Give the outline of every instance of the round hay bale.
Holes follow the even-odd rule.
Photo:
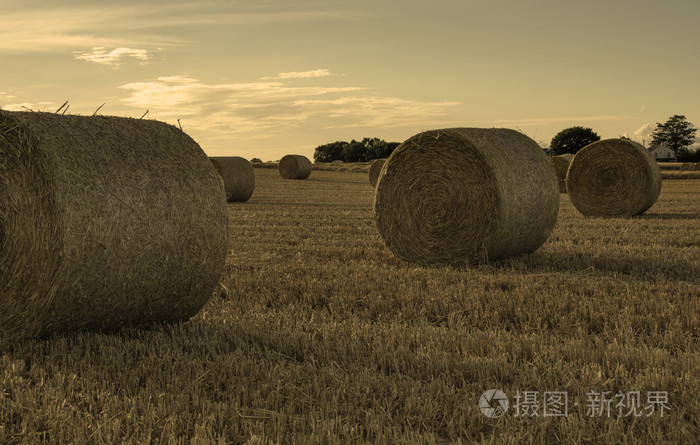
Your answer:
[[[339,160],[334,160],[330,163],[335,164],[343,164],[344,162],[345,161],[341,160],[337,159]]]
[[[558,180],[560,193],[567,193],[566,186],[566,176],[569,165],[574,156],[572,153],[567,153],[562,155],[554,156],[550,159],[555,170]]]
[[[312,166],[310,161],[307,157],[300,155],[285,155],[279,162],[278,167],[280,175],[285,179],[307,179],[311,173]]]
[[[533,252],[547,239],[556,222],[559,206],[559,195],[556,175],[549,160],[537,143],[521,133],[505,129],[453,128],[429,131],[415,135],[400,145],[386,161],[376,188],[374,206],[376,224],[380,235],[390,250],[398,257],[407,261],[424,265],[448,264],[457,266],[487,260],[495,260],[514,255]]]
[[[234,156],[232,157],[210,157],[209,159],[223,180],[226,197],[228,202],[244,202],[250,199],[255,189],[255,176],[252,164],[247,160],[241,157]]]
[[[576,155],[570,164],[567,176],[567,188],[572,203],[579,212],[586,216],[598,216],[627,217],[643,213],[655,203],[661,191],[661,173],[657,163],[643,146],[635,142],[623,139],[608,139],[595,142],[581,149]]]
[[[680,171],[692,171],[694,168],[694,163],[682,163],[680,166]]]
[[[33,112],[9,112],[0,110],[0,225],[4,234],[0,250],[0,337],[11,338],[33,337],[74,330],[113,330],[125,326],[140,327],[155,323],[189,319],[202,307],[212,294],[224,266],[227,248],[227,209],[221,180],[198,144],[176,127],[155,121],[103,116],[90,117]]]
[[[377,182],[383,166],[387,159],[383,158],[381,159],[376,159],[371,162],[369,170],[369,181],[372,187],[376,187]]]

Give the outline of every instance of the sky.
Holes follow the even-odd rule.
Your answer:
[[[6,110],[56,111],[68,100],[68,114],[102,115],[151,118],[181,126],[210,156],[239,156],[274,161],[289,153],[312,156],[316,145],[371,137],[400,142],[424,130],[453,127],[510,128],[521,131],[546,148],[555,134],[568,126],[590,127],[604,139],[626,136],[649,145],[651,130],[677,113],[700,126],[700,0],[238,0],[60,1],[0,0],[0,106]]]

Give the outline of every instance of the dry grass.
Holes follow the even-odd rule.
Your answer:
[[[284,181],[275,170],[257,169],[256,193],[245,206],[230,206],[229,254],[221,290],[193,321],[144,331],[130,330],[111,335],[77,334],[12,345],[0,342],[0,443],[125,443],[458,443],[694,443],[700,434],[700,181],[677,180],[665,183],[657,204],[645,214],[631,219],[581,217],[564,194],[557,224],[547,242],[533,254],[470,269],[416,268],[396,260],[379,239],[372,218],[372,194],[366,173],[316,172],[308,181]],[[568,391],[570,400],[585,401],[588,391],[668,391],[672,410],[663,417],[588,417],[583,406],[571,407],[568,418],[515,418],[512,409],[502,419],[486,419],[476,406],[481,393],[490,388],[500,388],[512,398],[517,390]]]
[[[700,179],[700,171],[673,171],[661,170],[662,179],[666,180],[671,179],[669,180],[678,179]]]
[[[0,112],[0,225],[6,233],[0,251],[0,337],[41,336],[68,330],[107,329],[186,319],[197,313],[208,299],[217,283],[226,258],[227,214],[221,180],[197,143],[175,126],[155,121],[102,116],[91,117],[34,112]]]
[[[534,251],[545,242],[556,222],[559,205],[559,193],[556,175],[550,161],[536,142],[519,132],[507,129],[451,128],[423,132],[411,137],[396,148],[383,166],[376,187],[374,206],[378,232],[390,250],[399,258],[421,265],[449,264],[456,265],[492,260]]]
[[[674,170],[678,171],[679,170],[682,163],[674,162],[658,162],[658,164],[659,168],[663,171],[668,171],[668,170],[672,171]]]
[[[236,156],[231,156],[227,157],[210,157],[209,159],[223,180],[224,186],[224,191],[228,202],[244,202],[248,200],[253,193],[255,188],[255,178],[254,169],[251,163],[244,158]]]
[[[627,217],[643,213],[655,203],[661,190],[662,177],[658,164],[643,146],[630,140],[620,138],[597,141],[581,149],[571,161],[566,178],[567,191],[573,204],[583,215],[590,216]]]
[[[566,184],[566,177],[567,173],[570,163],[574,156],[573,154],[567,152],[567,154],[556,156],[551,157],[550,159],[557,175],[560,193],[567,193]]]
[[[370,183],[372,187],[376,187],[377,182],[379,178],[382,168],[386,161],[386,158],[376,159],[371,162],[370,165],[368,177]]]
[[[312,165],[309,159],[304,156],[289,154],[291,155],[286,155],[279,161],[278,168],[280,175],[285,179],[304,179],[308,178],[312,170]]]

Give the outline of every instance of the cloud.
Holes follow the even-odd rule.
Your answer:
[[[103,47],[93,47],[91,51],[83,52],[78,51],[74,52],[76,60],[77,59],[117,68],[123,63],[123,59],[128,58],[132,58],[141,61],[142,65],[146,63],[152,58],[148,51],[144,49],[137,49],[121,47],[108,51]]]
[[[203,2],[187,1],[156,4],[144,1],[139,4],[101,5],[63,5],[59,7],[27,4],[29,2],[18,2],[16,7],[10,4],[3,7],[3,12],[0,16],[0,51],[49,52],[66,49],[102,47],[107,48],[181,45],[188,42],[182,37],[184,28],[223,26],[258,26],[273,23],[307,21],[352,20],[359,16],[355,13],[326,7],[321,4],[300,4],[290,3],[283,6],[265,2],[256,3],[210,2],[203,8]]]
[[[583,116],[561,117],[546,117],[538,118],[516,119],[502,119],[494,121],[493,124],[504,125],[519,125],[523,126],[534,125],[546,125],[564,122],[570,122],[605,121],[613,121],[631,119],[635,118],[635,116],[621,115],[598,115],[594,116]]]
[[[203,82],[187,75],[161,76],[152,80],[128,83],[119,87],[128,93],[122,100],[126,105],[139,109],[138,114],[148,109],[152,117],[163,120],[181,119],[194,131],[208,138],[227,137],[233,136],[246,139],[256,139],[272,137],[290,129],[305,126],[316,128],[358,127],[391,128],[453,122],[447,120],[448,110],[458,102],[426,102],[367,94],[369,88],[354,86],[321,87],[317,86],[290,86],[282,80],[216,84]]]
[[[652,137],[652,133],[656,127],[656,124],[649,122],[643,125],[634,131],[635,140],[644,141],[650,145]]]
[[[23,102],[21,103],[17,103],[7,104],[0,106],[3,110],[10,111],[46,111],[53,112],[55,111],[54,107],[57,108],[59,107],[51,102],[39,102],[37,103]],[[48,110],[46,109],[51,106]]]
[[[301,72],[288,72],[280,73],[274,77],[263,77],[262,80],[288,79],[301,78],[311,78],[326,77],[331,75],[329,69],[318,69],[314,70]]]

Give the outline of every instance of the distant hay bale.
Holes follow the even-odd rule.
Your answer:
[[[657,163],[643,146],[635,142],[623,139],[607,139],[590,144],[579,151],[571,162],[567,177],[567,186],[571,201],[577,210],[586,216],[600,216],[627,217],[643,213],[653,205],[659,196],[661,188],[661,173]]]
[[[209,157],[210,160],[219,174],[223,178],[225,192],[228,202],[243,202],[249,200],[253,193],[255,188],[255,174],[252,164],[247,160],[241,157],[234,156],[232,157]]]
[[[567,153],[562,155],[554,156],[550,159],[555,170],[558,180],[560,193],[567,193],[566,186],[566,176],[569,165],[574,156],[572,153]]]
[[[310,161],[307,157],[300,155],[285,155],[279,162],[278,167],[280,175],[285,179],[307,179],[311,173],[312,166]]]
[[[533,252],[547,239],[556,222],[559,206],[559,195],[556,175],[549,160],[537,143],[521,133],[506,129],[453,128],[429,131],[415,135],[400,145],[386,161],[375,191],[374,209],[377,228],[388,248],[398,257],[407,261],[424,265],[448,264],[457,266],[487,260],[495,260],[514,255]]]
[[[695,164],[693,163],[682,163],[680,166],[680,171],[692,171],[694,168]]]
[[[188,319],[202,307],[212,294],[224,266],[227,249],[227,210],[221,180],[198,144],[176,127],[155,121],[103,116],[90,117],[33,112],[9,112],[0,110],[0,235],[0,337],[15,339],[75,330],[111,330],[126,326],[140,327],[154,323]]]
[[[693,165],[693,171],[700,171],[700,162],[698,162]]]
[[[376,187],[377,182],[383,166],[387,159],[383,158],[381,159],[376,159],[371,162],[369,172],[369,181],[372,187]]]
[[[343,164],[344,162],[345,161],[341,160],[337,159],[339,160],[334,160],[333,159],[332,164]]]

